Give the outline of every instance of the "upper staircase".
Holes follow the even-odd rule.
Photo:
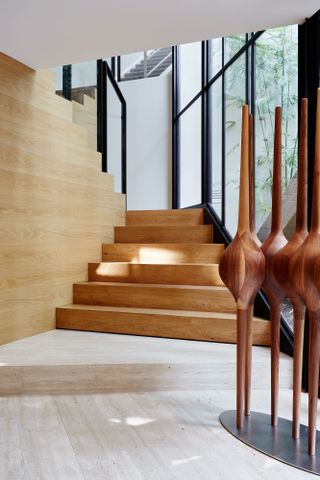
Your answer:
[[[73,284],[73,304],[57,308],[57,328],[177,338],[236,343],[236,305],[233,298],[221,280],[218,269],[219,260],[225,246],[213,243],[214,236],[213,225],[204,225],[204,213],[202,209],[188,209],[186,210],[130,211],[126,212],[126,226],[115,228],[115,243],[102,245],[102,261],[98,263],[90,263],[88,267],[88,282]],[[255,318],[253,328],[253,342],[257,345],[270,345],[270,321]]]
[[[144,78],[155,77],[162,75],[171,67],[172,63],[172,47],[167,47],[154,50],[148,55],[139,62],[132,67],[128,71],[123,74],[122,80],[135,80]]]

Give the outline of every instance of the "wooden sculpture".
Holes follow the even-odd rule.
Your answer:
[[[254,170],[253,132],[253,116],[251,113],[249,116],[249,217],[250,231],[257,246],[260,247],[261,243],[256,233],[255,226],[255,193]],[[251,403],[251,382],[252,360],[252,337],[253,333],[252,329],[253,325],[253,303],[249,306],[248,313],[247,336],[246,358],[245,377],[245,414],[246,416],[250,415]]]
[[[293,372],[293,414],[292,435],[296,440],[300,435],[300,406],[301,390],[304,331],[305,307],[300,297],[292,286],[289,270],[289,264],[293,255],[302,244],[308,235],[307,220],[307,166],[308,110],[307,99],[302,99],[301,106],[300,131],[300,137],[298,167],[297,205],[296,216],[296,224],[295,231],[287,244],[275,256],[273,262],[273,270],[278,283],[292,302],[294,319],[294,349]]]
[[[309,369],[308,373],[309,387],[308,433],[308,451],[310,455],[315,455],[316,441],[316,426],[319,374],[320,348],[320,300],[318,272],[316,270],[317,262],[320,255],[320,89],[318,89],[317,102],[316,131],[315,151],[313,193],[312,214],[310,232],[308,236],[300,248],[296,251],[291,260],[289,269],[293,287],[304,301],[308,311],[309,323]]]
[[[280,343],[280,305],[285,296],[284,292],[277,282],[273,270],[273,259],[277,252],[284,247],[287,241],[283,234],[282,227],[282,188],[281,184],[282,180],[281,169],[282,151],[282,138],[281,119],[282,115],[281,108],[277,107],[275,113],[274,161],[273,170],[272,201],[272,217],[270,234],[261,247],[265,257],[265,278],[262,287],[268,298],[270,309],[271,333],[271,423],[274,427],[278,422],[279,373]]]
[[[233,240],[224,253],[220,262],[219,267],[220,276],[233,295],[237,304],[237,426],[240,430],[243,425],[245,389],[246,353],[248,349],[248,316],[249,310],[252,316],[252,307],[255,296],[263,281],[264,275],[264,257],[261,251],[254,241],[250,228],[249,213],[249,117],[248,106],[243,106],[242,115],[241,156],[240,179],[239,202],[238,225],[236,234]]]

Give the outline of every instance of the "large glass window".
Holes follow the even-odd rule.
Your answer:
[[[211,172],[212,176],[211,183],[211,204],[221,220],[222,218],[222,134],[223,130],[222,125],[223,98],[222,93],[222,79],[221,77],[210,87],[209,94],[209,101],[211,116],[211,130],[209,134],[211,141]]]
[[[282,126],[283,136],[282,145],[283,165],[282,174],[284,195],[289,184],[292,198],[294,198],[296,193],[295,176],[297,168],[297,150],[298,110],[297,105],[298,91],[297,26],[290,26],[267,31],[256,41],[256,110],[255,114],[256,134],[255,138],[256,146],[256,227],[262,241],[268,233],[270,224],[272,176],[273,152],[274,112],[276,105],[282,106],[283,119]],[[291,218],[284,218],[284,224],[289,222]]]
[[[201,117],[201,99],[199,99],[183,114],[179,117],[180,157],[180,206],[185,207],[201,203]]]
[[[225,213],[225,223],[228,230],[232,236],[235,234],[237,226],[238,210],[239,185],[240,167],[240,149],[241,127],[241,107],[245,104],[246,90],[246,60],[244,53],[231,66],[227,71],[225,75],[225,173],[225,200],[227,207]]]
[[[201,89],[201,83],[202,79],[201,74],[201,42],[179,45],[179,70],[180,74],[179,91],[179,110],[183,109],[188,103]]]
[[[240,164],[241,106],[248,103],[254,116],[255,188],[256,231],[262,241],[270,232],[274,123],[274,112],[277,105],[283,106],[283,202],[294,205],[296,188],[298,111],[298,40],[297,35],[298,29],[296,25],[261,32],[237,35],[211,40],[206,42],[183,45],[178,48],[179,61],[178,86],[180,97],[176,120],[179,124],[180,194],[180,206],[189,206],[200,203],[202,197],[207,199],[228,231],[233,237],[237,226]],[[286,234],[290,237],[293,213],[284,207],[283,212],[283,221]],[[201,192],[201,185],[206,185],[205,181],[201,183],[201,163],[208,166],[210,184],[205,192]],[[208,88],[201,86],[201,73],[206,74],[209,82]],[[202,54],[207,48],[209,53],[202,58],[208,58],[208,65],[201,63]],[[179,112],[190,102],[190,106],[179,119]],[[202,140],[207,140],[206,148],[201,147]],[[203,99],[208,101],[208,110],[202,110],[207,104]],[[294,200],[286,202],[289,195]]]

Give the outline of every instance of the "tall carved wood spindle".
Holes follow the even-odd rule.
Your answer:
[[[273,168],[272,203],[272,217],[270,234],[261,247],[264,253],[266,262],[266,275],[262,287],[268,298],[270,306],[271,336],[271,425],[276,426],[278,422],[279,372],[280,344],[280,305],[285,296],[284,292],[277,282],[273,270],[273,259],[277,252],[285,246],[287,241],[283,234],[282,227],[282,176],[281,172],[282,164],[282,131],[281,126],[282,114],[281,107],[277,107],[275,113],[274,161]]]
[[[233,295],[237,304],[237,428],[241,429],[243,425],[244,409],[245,383],[246,360],[248,323],[248,312],[252,305],[257,292],[263,282],[264,274],[264,256],[261,251],[257,246],[253,238],[250,230],[249,211],[249,117],[248,106],[243,106],[242,115],[241,157],[239,201],[238,226],[235,237],[222,256],[219,266],[220,276]]]
[[[253,132],[253,116],[251,113],[249,116],[249,219],[250,229],[253,239],[259,248],[261,243],[256,233],[255,226],[255,193],[254,170]],[[250,415],[251,401],[251,383],[252,361],[252,347],[253,325],[253,303],[248,309],[247,339],[246,356],[245,388],[245,414],[246,416]]]
[[[315,455],[316,443],[316,424],[319,377],[320,343],[320,304],[319,281],[317,277],[316,266],[320,253],[320,89],[318,89],[317,100],[316,130],[315,153],[314,169],[312,211],[310,233],[300,248],[296,251],[291,260],[289,269],[293,287],[304,301],[308,311],[309,323],[309,369],[308,373],[309,389],[308,430],[308,451],[310,455]]]
[[[305,307],[300,297],[292,286],[289,270],[289,264],[291,259],[294,254],[303,243],[308,234],[307,219],[307,178],[308,174],[307,169],[308,145],[308,104],[307,99],[302,99],[301,104],[299,153],[298,166],[297,204],[296,215],[296,224],[295,231],[286,246],[279,251],[275,256],[273,262],[273,270],[278,283],[292,302],[294,319],[294,350],[293,373],[293,414],[292,435],[296,440],[300,435],[300,408],[302,373],[303,348],[304,336]]]

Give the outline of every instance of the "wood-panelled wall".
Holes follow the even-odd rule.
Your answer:
[[[0,53],[0,279],[0,344],[55,328],[55,307],[72,302],[72,286],[74,282],[87,280],[87,262],[101,261],[101,244],[114,242],[113,226],[124,224],[125,197],[114,192],[113,176],[101,172],[101,155],[88,148],[88,134],[84,128],[72,123],[72,104],[54,94],[53,76],[47,71],[35,71]]]

